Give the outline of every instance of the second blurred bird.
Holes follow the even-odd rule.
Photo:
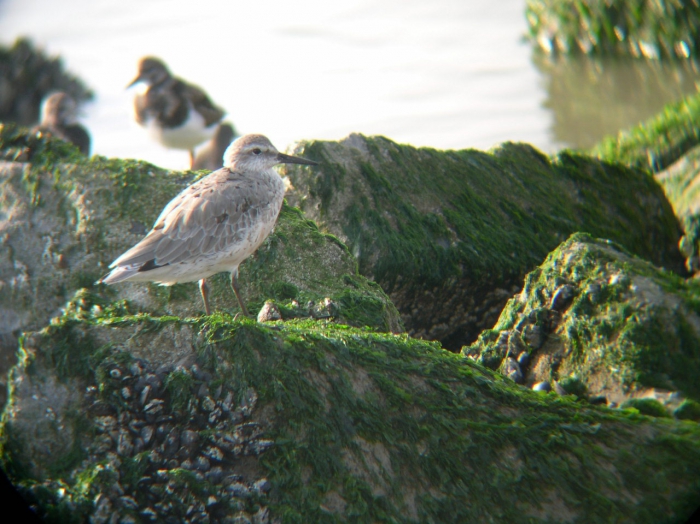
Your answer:
[[[40,120],[39,124],[32,129],[33,132],[42,132],[71,143],[78,147],[81,152],[86,155],[90,155],[91,138],[85,128],[76,121],[77,115],[77,104],[70,96],[63,92],[55,92],[45,98],[42,103]]]
[[[213,171],[223,167],[223,157],[224,153],[237,135],[232,125],[227,123],[220,124],[211,140],[197,152],[191,170],[208,170]]]
[[[161,59],[146,56],[139,61],[138,74],[128,87],[142,82],[148,86],[144,92],[136,95],[134,102],[135,118],[138,124],[146,128],[154,139],[166,147],[187,150],[190,154],[190,168],[194,165],[195,155],[194,150],[196,146],[212,138],[225,114],[223,110],[214,104],[203,90],[172,75]]]

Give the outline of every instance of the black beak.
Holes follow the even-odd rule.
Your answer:
[[[278,153],[277,158],[278,162],[283,163],[299,164],[310,165],[319,165],[319,163],[314,161],[281,153]]]
[[[130,88],[139,82],[143,80],[142,75],[138,75],[133,81],[127,85],[125,89],[129,89]]]

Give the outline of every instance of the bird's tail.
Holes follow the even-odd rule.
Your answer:
[[[140,265],[128,265],[126,266],[119,266],[115,268],[109,273],[100,279],[95,283],[99,284],[112,284],[120,282],[127,280],[131,277],[138,272]]]

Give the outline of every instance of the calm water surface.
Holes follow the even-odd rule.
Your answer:
[[[93,135],[94,153],[110,156],[141,158],[166,167],[183,168],[188,164],[187,152],[164,150],[131,121],[131,92],[124,89],[136,73],[137,60],[148,53],[165,59],[174,73],[203,87],[215,102],[225,108],[239,132],[262,132],[281,149],[304,138],[340,139],[352,131],[385,135],[399,142],[443,148],[489,148],[503,141],[526,141],[549,153],[561,147],[588,147],[603,136],[652,115],[665,104],[695,90],[700,74],[686,67],[643,63],[578,61],[555,64],[534,57],[530,46],[521,39],[526,30],[523,0],[431,0],[348,0],[337,3],[318,0],[281,1],[199,0],[0,0],[0,42],[8,46],[18,36],[28,36],[52,55],[61,55],[68,69],[83,79],[96,92],[97,100],[86,108],[83,120]]]

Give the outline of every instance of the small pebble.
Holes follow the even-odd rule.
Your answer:
[[[280,320],[282,319],[281,313],[277,305],[273,302],[267,301],[261,309],[257,317],[257,321],[261,323],[264,322]]]
[[[535,383],[532,387],[532,390],[537,391],[542,391],[547,392],[551,391],[551,386],[549,382],[545,381]]]

